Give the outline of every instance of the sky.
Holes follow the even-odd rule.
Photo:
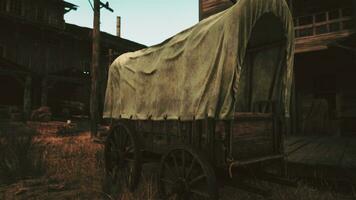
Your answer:
[[[110,6],[114,11],[113,13],[105,9],[101,9],[101,30],[111,34],[116,35],[116,16],[121,16],[121,37],[127,39],[149,46],[157,44],[174,35],[192,26],[198,22],[199,18],[198,0],[114,0],[102,0],[103,4],[107,1],[109,2]],[[65,0],[79,6],[76,11],[71,11],[65,15],[65,21],[69,23],[92,28],[93,20],[93,13],[88,0]]]

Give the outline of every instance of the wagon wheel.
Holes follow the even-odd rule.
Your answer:
[[[159,186],[159,193],[162,198],[167,199],[179,199],[184,200],[193,199],[201,199],[214,200],[218,199],[218,192],[215,174],[213,169],[208,161],[197,151],[190,147],[184,146],[177,148],[175,148],[163,156],[160,165],[159,178],[158,182]]]
[[[141,172],[141,155],[139,147],[139,143],[136,134],[123,124],[118,124],[112,128],[108,137],[106,141],[104,154],[105,158],[105,168],[107,176],[111,179],[113,185],[116,186],[122,185],[126,186],[129,190],[133,191],[136,187],[138,183]]]

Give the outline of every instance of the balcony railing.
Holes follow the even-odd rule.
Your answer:
[[[344,30],[350,30],[354,28],[353,24],[352,13],[352,8],[342,8],[326,12],[318,13],[311,15],[298,17],[294,19],[295,29],[295,36],[298,38],[303,37],[307,37],[330,33],[343,31]]]

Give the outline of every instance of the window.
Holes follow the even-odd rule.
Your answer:
[[[353,13],[352,8],[344,8],[342,11],[342,16],[344,17],[348,17],[352,16]]]
[[[347,21],[342,22],[342,24],[343,30],[352,29],[353,27],[353,21],[351,20]]]
[[[301,37],[312,36],[313,34],[313,28],[304,28],[306,29],[301,29],[299,33],[300,38]]]
[[[315,21],[316,23],[326,21],[326,13],[319,13],[321,14],[317,14],[315,17]]]
[[[311,16],[303,16],[305,17],[300,17],[299,20],[299,24],[300,26],[305,25],[312,24],[313,22],[313,17]]]
[[[324,25],[316,26],[316,31],[315,29],[316,33],[317,34],[322,34],[327,33],[327,25],[326,24]]]
[[[339,10],[337,10],[329,12],[329,20],[338,19],[340,17],[339,13],[340,15]]]
[[[335,32],[340,30],[340,23],[338,22],[334,23],[332,23],[328,26],[330,26],[330,30],[331,32]]]

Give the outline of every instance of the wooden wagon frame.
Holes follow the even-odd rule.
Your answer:
[[[238,66],[240,76],[231,76],[233,81],[238,77],[237,82],[244,82],[236,96],[232,101],[234,105],[232,111],[227,112],[224,106],[216,106],[213,114],[207,112],[203,117],[201,112],[191,118],[174,116],[175,108],[168,107],[172,104],[162,104],[163,109],[169,114],[161,115],[139,115],[142,110],[155,112],[154,108],[141,106],[148,105],[144,100],[158,102],[161,98],[155,99],[150,98],[137,100],[141,94],[135,92],[145,85],[130,85],[126,88],[121,84],[128,84],[130,74],[140,69],[135,66],[129,70],[130,65],[138,60],[148,61],[158,58],[150,55],[157,54],[167,46],[182,45],[182,38],[186,38],[187,34],[201,34],[193,28],[167,41],[150,49],[122,56],[117,59],[110,68],[108,86],[106,97],[106,113],[103,117],[111,119],[111,128],[105,144],[105,163],[107,175],[116,181],[123,181],[129,189],[134,190],[139,182],[143,163],[159,162],[158,189],[161,198],[169,199],[173,197],[180,199],[218,199],[218,187],[219,183],[230,184],[235,184],[237,180],[242,180],[246,173],[254,172],[254,176],[272,181],[287,183],[282,177],[286,174],[285,157],[283,146],[283,123],[288,115],[289,99],[289,90],[291,85],[293,61],[293,25],[287,4],[284,0],[259,1],[255,0],[241,0],[228,10],[211,17],[198,24],[198,29],[207,25],[219,31],[218,23],[225,24],[220,20],[237,20],[239,34],[249,33],[248,37],[243,38],[239,37],[239,41],[245,49],[237,52],[236,56],[244,56],[240,61],[232,62]],[[159,67],[138,74],[145,74],[144,79],[150,81],[153,73],[163,73],[165,69]],[[263,190],[244,185],[245,189],[265,194]],[[266,167],[271,164],[278,164],[269,173]],[[134,110],[137,114],[124,114],[127,108]],[[247,16],[235,19],[236,12]],[[163,96],[173,103],[176,97]],[[135,74],[132,78],[139,83],[139,75]],[[174,53],[173,60],[183,53]],[[250,63],[248,68],[243,64],[239,67],[239,63]],[[230,87],[223,94],[229,96]],[[268,83],[266,87],[261,86],[260,82]],[[115,89],[114,84],[120,85],[120,89]],[[213,99],[217,95],[205,95]],[[262,76],[255,75],[256,69]],[[251,17],[251,23],[245,23]],[[164,62],[170,62],[171,56]],[[116,91],[121,94],[114,97]],[[256,68],[255,63],[263,68]],[[265,78],[269,81],[256,80]],[[223,102],[230,102],[224,98]],[[134,104],[141,103],[140,107]],[[275,56],[274,61],[270,55]],[[225,109],[224,114],[220,109]]]

